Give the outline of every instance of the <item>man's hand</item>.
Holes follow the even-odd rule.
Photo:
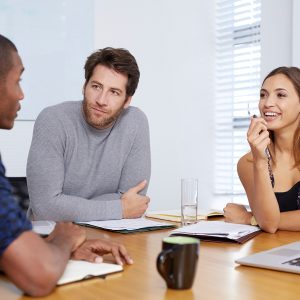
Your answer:
[[[123,265],[123,261],[128,264],[132,264],[134,262],[128,254],[126,248],[122,245],[114,242],[110,242],[105,240],[95,239],[85,241],[78,249],[76,249],[73,253],[71,258],[77,260],[85,260],[91,262],[97,263],[101,263],[103,260],[102,255],[111,253],[118,265]]]
[[[147,181],[145,180],[140,183],[123,194],[121,198],[122,206],[122,217],[125,218],[137,218],[142,216],[146,210],[147,209],[150,198],[146,196],[141,195],[137,194],[146,187]]]
[[[72,252],[80,246],[86,239],[86,234],[85,230],[81,227],[70,222],[58,222],[53,230],[46,240],[49,242],[66,244],[70,242],[71,250]]]
[[[251,224],[251,221],[252,213],[248,212],[245,207],[245,206],[238,204],[230,203],[229,202],[223,210],[224,212],[225,222],[235,223],[242,224]]]

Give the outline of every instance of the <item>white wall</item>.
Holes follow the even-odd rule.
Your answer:
[[[281,66],[292,66],[292,55],[293,33],[293,13],[296,20],[296,14],[299,19],[300,10],[293,9],[293,4],[297,4],[297,0],[262,0],[262,11],[261,34],[261,76],[262,80],[271,70]],[[298,36],[294,36],[295,40],[299,40],[299,34]],[[299,6],[299,0],[297,5]]]
[[[97,49],[105,46],[124,47],[128,49],[135,55],[141,70],[141,80],[132,104],[138,106],[144,110],[148,116],[151,130],[152,174],[149,191],[151,199],[151,209],[180,208],[180,178],[189,176],[199,178],[200,202],[201,206],[212,199],[213,167],[212,163],[213,157],[213,117],[213,63],[214,47],[213,24],[214,3],[210,1],[192,1],[170,0],[150,1],[130,0],[124,1],[112,0],[101,3],[97,2],[95,12],[96,16],[95,45]]]
[[[95,4],[95,49],[107,46],[128,48],[135,56],[141,69],[141,80],[136,94],[133,100],[133,104],[143,109],[148,116],[151,130],[152,174],[149,191],[151,198],[151,209],[163,209],[180,207],[180,177],[199,177],[200,206],[208,206],[212,198],[213,176],[213,81],[214,37],[213,33],[214,19],[214,2],[193,0],[186,1],[174,0],[143,1],[137,0],[116,0],[104,1],[97,0]],[[14,129],[9,132],[0,132],[0,147],[4,161],[7,167],[7,176],[24,176],[27,155],[31,138],[33,122],[25,122],[17,121]],[[24,75],[30,72],[29,68]]]
[[[94,21],[93,14],[94,0],[50,0],[46,1],[30,0],[22,1],[0,0],[0,26],[2,34],[13,40],[22,56],[23,63],[28,71],[23,77],[22,85],[25,94],[25,98],[23,102],[22,109],[19,113],[19,119],[26,120],[35,120],[40,111],[46,106],[54,105],[61,102],[65,99],[74,100],[80,99],[81,95],[82,75],[82,66],[85,60],[87,54],[93,50],[94,38]],[[84,22],[78,22],[82,17],[84,15]]]
[[[6,175],[10,177],[21,177],[26,176],[26,165],[28,153],[30,146],[34,121],[15,121],[14,129],[10,130],[0,130],[0,151],[2,159],[6,168]]]
[[[300,1],[298,0],[293,0],[293,5],[292,9],[293,13],[293,28],[292,33],[293,37],[292,42],[292,64],[295,66],[300,67]]]

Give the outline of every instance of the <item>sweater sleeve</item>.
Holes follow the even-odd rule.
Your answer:
[[[67,195],[63,193],[63,189],[65,170],[64,154],[66,145],[66,140],[67,134],[64,130],[64,124],[50,111],[46,108],[39,116],[35,123],[32,142],[29,153],[27,165],[27,180],[30,199],[29,217],[35,220],[74,221],[106,220],[107,219],[121,219],[122,213],[120,195],[116,193],[102,195],[94,199],[87,199],[73,195]]]
[[[148,121],[146,115],[138,109],[139,113],[133,121],[137,127],[135,138],[122,170],[119,186],[119,192],[123,194],[130,188],[135,186],[144,180],[147,180],[147,184],[144,190],[141,191],[140,194],[145,195],[147,191],[151,173],[151,162],[150,143],[149,128]]]

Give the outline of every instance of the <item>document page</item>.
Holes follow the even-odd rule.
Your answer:
[[[210,236],[214,236],[225,237],[235,239],[252,233],[260,230],[260,228],[255,226],[241,224],[237,224],[229,223],[222,221],[201,221],[197,223],[192,225],[182,227],[172,231],[171,234],[188,234],[198,236],[196,235]]]
[[[89,225],[95,227],[97,227],[110,230],[123,230],[132,231],[145,228],[162,227],[175,227],[167,223],[157,222],[143,218],[138,218],[134,219],[129,219],[113,220],[99,221],[81,222],[77,222],[77,224],[85,225]]]

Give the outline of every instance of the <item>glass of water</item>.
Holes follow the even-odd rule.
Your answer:
[[[187,226],[185,225],[193,224],[197,222],[197,218],[198,196],[198,179],[192,178],[183,178],[185,179],[181,179],[181,220],[182,226]]]

